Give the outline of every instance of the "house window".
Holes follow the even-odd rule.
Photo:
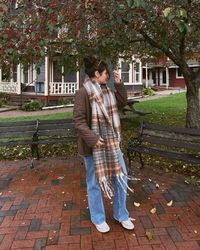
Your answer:
[[[69,71],[65,65],[64,67],[64,82],[77,82],[77,72],[73,70],[74,71]]]
[[[122,61],[121,64],[121,78],[123,82],[129,83],[130,82],[130,78],[129,73],[130,68],[128,63],[124,61]]]
[[[15,65],[17,64],[13,65],[12,72],[12,74],[13,82],[17,82],[17,65]]]
[[[1,71],[2,73],[1,78],[2,82],[17,82],[17,66],[15,63],[10,70],[10,67],[6,66],[3,66]]]
[[[23,70],[23,83],[28,84],[29,81],[28,76],[28,65],[27,64],[22,66]]]
[[[183,78],[183,75],[181,70],[179,69],[181,68],[176,68],[176,78]]]
[[[65,65],[66,66],[61,65],[61,63],[57,61],[53,61],[53,67],[52,74],[53,72],[52,78],[53,82],[63,82],[67,83],[77,82],[78,76],[78,72],[74,70],[68,70],[67,66]]]
[[[9,68],[5,66],[3,67],[2,68],[2,82],[10,82],[11,80],[11,75],[10,68]]]
[[[138,62],[136,63],[135,64],[135,81],[136,83],[141,82],[141,68],[140,70],[141,66],[140,68],[140,63]]]
[[[62,82],[62,68],[61,64],[57,61],[53,61],[53,82]]]

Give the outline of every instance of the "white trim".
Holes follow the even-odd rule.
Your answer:
[[[49,83],[48,74],[48,69],[49,61],[47,55],[45,58],[45,74],[44,89],[44,95],[47,96],[48,96],[48,90],[49,86],[48,88]]]
[[[195,65],[191,64],[187,66],[191,67],[189,68],[196,67],[200,67],[200,64],[193,64]],[[168,68],[179,68],[179,66],[175,65],[171,65],[173,66],[169,66]]]
[[[21,73],[20,75],[21,66],[19,63],[17,66],[17,83],[18,85],[17,94],[21,94]]]
[[[146,62],[145,75],[145,79],[146,77],[145,82],[145,87],[147,88],[149,84],[148,79],[148,67]]]
[[[178,71],[179,67],[177,68],[176,69],[176,79],[184,79],[183,74],[182,76],[178,76]]]
[[[166,87],[168,90],[169,86],[169,70],[167,66],[166,68]]]

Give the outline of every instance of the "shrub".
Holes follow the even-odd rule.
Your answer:
[[[62,98],[58,100],[57,105],[64,105],[71,104],[71,101],[70,100],[65,98],[66,99]]]
[[[27,103],[22,105],[22,110],[29,111],[34,111],[41,110],[43,106],[43,103],[39,101],[35,100],[31,100],[31,102]]]
[[[143,88],[143,95],[147,95],[152,96],[154,95],[154,91],[150,88],[152,87],[146,87],[148,88]]]
[[[7,104],[9,96],[8,95],[8,94],[0,92],[0,107],[5,106],[3,105]]]

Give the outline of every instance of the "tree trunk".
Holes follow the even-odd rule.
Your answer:
[[[186,97],[187,101],[187,105],[186,122],[186,127],[191,128],[199,128],[200,126],[200,117],[199,92],[199,86],[195,81],[192,76],[190,77],[185,77],[185,80],[187,88]]]

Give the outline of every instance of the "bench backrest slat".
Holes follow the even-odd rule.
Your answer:
[[[196,135],[185,134],[177,133],[165,130],[165,131],[149,129],[144,128],[143,131],[143,135],[149,136],[153,136],[158,138],[162,138],[174,140],[179,140],[187,142],[191,142],[200,143],[200,136]]]
[[[0,134],[4,133],[13,132],[13,133],[20,132],[36,131],[36,123],[35,125],[21,126],[15,127],[17,126],[4,127],[0,127]]]
[[[49,124],[59,124],[57,125],[61,124],[65,123],[63,124],[72,123],[73,120],[71,119],[56,119],[54,120],[37,120],[39,121],[39,125],[46,124],[44,125]]]
[[[23,126],[36,125],[37,123],[37,121],[35,120],[33,121],[26,121],[20,122],[22,121],[18,122],[0,122],[0,128],[3,127],[16,127],[20,126],[19,127]]]
[[[146,142],[158,145],[165,145],[165,146],[181,148],[194,150],[200,152],[200,142],[199,144],[188,142],[177,140],[171,140],[167,138],[161,138],[154,136],[148,136],[144,135],[143,138],[143,142]]]
[[[67,129],[73,129],[73,124],[71,123],[62,123],[60,124],[39,124],[38,131],[47,130],[52,130]]]
[[[162,131],[175,132],[177,134],[183,134],[187,135],[200,136],[200,129],[183,128],[174,127],[172,126],[168,126],[156,124],[145,123],[144,125],[143,123],[143,128],[146,129],[151,129],[157,131]]]
[[[35,130],[33,131],[26,131],[22,132],[24,131],[19,132],[15,132],[3,133],[0,134],[0,139],[7,138],[7,139],[10,138],[12,139],[17,138],[32,138],[35,132]]]
[[[38,135],[39,137],[46,136],[51,136],[49,137],[54,136],[60,136],[75,134],[74,130],[70,129],[66,129],[68,128],[65,129],[51,130],[38,131]]]

